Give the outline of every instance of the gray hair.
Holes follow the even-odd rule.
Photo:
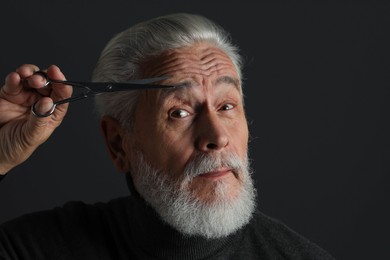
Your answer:
[[[186,47],[199,42],[205,42],[213,44],[218,48],[225,52],[230,58],[235,66],[241,80],[241,58],[238,52],[238,48],[233,45],[228,33],[215,23],[204,17],[198,15],[188,14],[174,14],[155,18],[145,22],[139,23],[120,33],[110,40],[102,52],[92,76],[93,81],[102,81],[125,82],[129,80],[141,77],[142,72],[139,69],[140,65],[150,57],[157,56],[169,50]],[[126,92],[119,92],[100,95],[95,98],[96,106],[100,115],[107,115],[116,119],[124,126],[131,128],[131,121],[140,91],[130,91]]]

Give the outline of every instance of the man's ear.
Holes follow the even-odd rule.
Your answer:
[[[127,148],[129,147],[128,130],[124,129],[119,122],[115,119],[109,116],[102,116],[100,123],[101,130],[103,134],[105,141],[106,146],[109,152],[111,158],[114,164],[118,171],[126,173],[130,170],[129,168],[130,150]]]

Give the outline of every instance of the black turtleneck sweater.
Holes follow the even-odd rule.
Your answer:
[[[0,259],[54,259],[58,260],[73,259],[116,259],[167,259],[171,260],[220,259],[248,260],[255,259],[306,259],[333,259],[328,253],[279,222],[266,216],[258,211],[254,215],[250,223],[237,232],[225,238],[219,239],[207,239],[200,237],[184,236],[160,220],[159,216],[136,193],[132,192],[132,196],[113,200],[107,203],[98,203],[90,206],[80,202],[70,202],[60,208],[26,215],[0,225]]]

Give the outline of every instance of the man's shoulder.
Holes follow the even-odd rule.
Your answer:
[[[254,251],[262,251],[261,254],[266,255],[272,259],[292,259],[302,259],[335,260],[332,256],[320,247],[311,241],[296,232],[282,222],[266,215],[259,211],[256,211],[246,231],[246,235],[245,239],[250,240],[249,244],[262,246],[253,248]]]
[[[129,211],[127,205],[129,199],[125,197],[116,199],[103,203],[88,204],[83,202],[69,202],[60,207],[48,210],[30,213],[6,222],[0,225],[0,259],[2,253],[7,252],[8,255],[21,255],[24,251],[29,252],[30,257],[32,253],[38,259],[46,259],[48,254],[52,257],[79,248],[86,248],[107,244],[106,237],[112,237],[112,234],[126,227],[127,217]]]
[[[36,224],[44,223],[51,224],[50,220],[56,221],[55,225],[62,224],[58,222],[79,220],[80,221],[90,221],[96,218],[103,219],[106,217],[114,217],[120,214],[126,214],[129,203],[129,197],[124,197],[111,200],[107,202],[99,202],[91,204],[80,201],[73,201],[65,203],[63,206],[47,210],[39,211],[27,214],[21,216],[6,222],[0,225],[1,228],[18,225],[22,222],[32,222]]]

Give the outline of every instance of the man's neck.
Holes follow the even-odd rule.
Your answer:
[[[131,179],[128,174],[127,180],[131,195],[131,214],[130,224],[132,232],[132,239],[134,244],[142,251],[146,254],[157,258],[168,259],[203,259],[212,256],[221,252],[224,248],[231,247],[240,239],[242,230],[226,237],[218,239],[209,239],[199,236],[190,236],[182,234],[161,220],[160,216],[148,205],[135,189]]]

